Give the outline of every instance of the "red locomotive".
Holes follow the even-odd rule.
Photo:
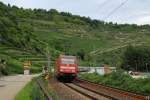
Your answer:
[[[55,70],[55,74],[57,79],[63,81],[70,81],[74,80],[77,76],[77,60],[75,56],[71,56],[61,55],[56,61]]]

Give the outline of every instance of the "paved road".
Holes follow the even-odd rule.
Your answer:
[[[38,76],[36,75],[17,75],[13,76],[7,76],[0,78],[0,100],[13,100],[14,98],[21,89],[35,76]]]

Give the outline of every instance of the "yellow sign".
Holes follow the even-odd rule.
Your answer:
[[[28,69],[31,64],[31,62],[29,61],[25,61],[23,64],[25,69]]]
[[[105,74],[107,74],[111,72],[109,65],[104,65],[104,70]]]
[[[44,79],[47,80],[49,79],[49,74],[47,74]]]
[[[26,66],[30,66],[31,64],[31,62],[29,61],[25,61],[23,65]]]

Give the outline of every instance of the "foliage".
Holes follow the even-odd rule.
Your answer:
[[[122,61],[121,57],[125,47],[129,44],[139,44],[143,43],[148,44],[150,43],[149,36],[150,36],[149,32],[150,30],[149,25],[143,25],[139,26],[134,24],[133,25],[125,24],[119,24],[110,22],[106,22],[99,20],[92,19],[88,17],[82,17],[78,15],[73,15],[68,12],[59,12],[55,9],[46,10],[44,9],[29,9],[19,8],[15,6],[6,5],[0,2],[0,44],[7,46],[15,47],[20,48],[27,50],[36,54],[40,54],[45,55],[47,43],[52,50],[50,52],[52,56],[53,63],[54,61],[60,53],[72,55],[77,55],[80,60],[79,64],[86,66],[92,65],[93,66],[101,66],[107,62],[110,66],[119,66]],[[94,54],[90,53],[92,52],[97,52]],[[110,52],[104,52],[108,50]]]
[[[47,99],[44,95],[41,89],[37,83],[35,81],[33,84],[31,95],[30,97],[32,97],[29,99],[34,100],[47,100]],[[56,93],[55,95],[54,93],[48,86],[48,81],[43,78],[44,77],[39,76],[37,79],[36,77],[34,81],[37,80],[39,80],[41,84],[46,90],[51,97],[55,100],[58,100],[57,95],[56,97]]]
[[[47,100],[44,96],[42,91],[41,90],[41,89],[38,84],[37,84],[35,80],[33,80],[27,84],[17,95],[15,98],[15,100]]]
[[[148,46],[139,46],[135,47],[133,46],[129,46],[124,53],[123,60],[123,65],[122,65],[124,69],[129,70],[140,71],[144,71],[146,72],[150,70],[150,47]]]
[[[16,74],[14,73],[22,74],[23,72],[23,67],[22,63],[18,62],[17,60],[11,59],[7,61],[7,65],[5,70],[6,70],[8,74]]]
[[[34,81],[33,86],[31,93],[31,100],[47,100],[42,91],[38,84],[35,82]]]
[[[45,80],[40,76],[35,78],[30,82],[16,95],[15,100],[46,100],[48,99],[44,96],[43,92],[39,86],[36,81],[37,79],[40,80],[41,84],[45,87],[44,88],[48,90],[49,95],[53,97],[54,100],[58,100],[56,96],[48,86],[48,82]]]
[[[110,74],[107,74],[103,76],[99,75],[95,73],[87,74],[82,74],[79,76],[80,78],[88,80],[96,83],[105,84],[105,85],[117,88],[128,91],[130,91],[138,93],[142,93],[149,94],[150,92],[150,76],[149,78],[141,79],[143,78],[138,79],[134,79],[130,77],[130,76],[126,74],[122,71],[116,71],[118,72],[114,72]]]
[[[1,71],[3,75],[7,75],[17,73],[21,74],[22,72],[23,74],[23,67],[22,63],[18,62],[17,60],[13,59],[9,56],[8,56],[1,54],[0,55],[0,60],[4,60],[5,61],[4,65],[1,61],[0,64],[0,68],[4,68],[0,71],[1,74]]]
[[[99,75],[96,73],[89,73],[87,74],[81,74],[77,77],[81,78],[92,81],[92,82],[99,83],[100,81],[100,75]]]

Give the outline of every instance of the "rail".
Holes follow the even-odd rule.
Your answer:
[[[48,92],[41,83],[40,80],[37,79],[36,81],[42,91],[44,95],[47,99],[48,100],[54,100],[52,98],[48,93]]]
[[[115,88],[103,85],[104,84],[98,84],[84,80],[78,79],[75,81],[75,84],[82,86],[84,88],[86,88],[93,91],[98,92],[106,96],[110,97],[114,99],[129,100],[150,100],[150,95],[143,95],[135,93],[125,91]],[[88,87],[93,87],[91,88]]]
[[[103,100],[98,98],[97,96],[103,96],[104,98],[108,98],[106,96],[104,96],[94,91],[89,90],[82,87],[81,87],[73,83],[72,84],[79,87],[79,88],[81,88],[81,90],[80,89],[76,88],[71,85],[70,85],[71,83],[64,83],[65,86],[69,87],[71,89],[83,95],[84,96],[88,98],[93,100]],[[82,91],[82,89],[85,89],[86,91]],[[92,94],[90,92],[92,92]],[[93,95],[93,94],[95,94]],[[96,95],[98,95],[96,96]],[[106,100],[108,100],[106,99]]]

